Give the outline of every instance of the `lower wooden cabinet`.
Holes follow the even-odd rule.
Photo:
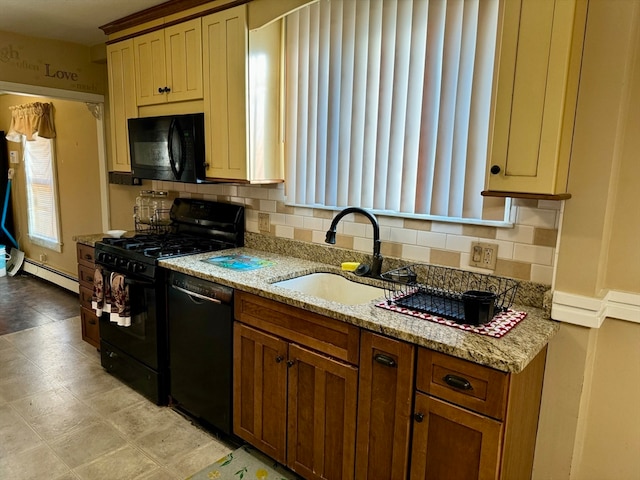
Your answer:
[[[406,479],[409,471],[409,448],[414,380],[415,347],[410,344],[366,331],[361,333],[361,349],[359,371],[358,424],[356,451],[356,479]]]
[[[356,429],[356,413],[358,374],[357,368],[294,345],[289,345],[288,416],[287,465],[292,469],[308,479],[354,479],[354,472]]]
[[[480,480],[496,479],[499,469],[500,445],[503,431],[501,422],[481,415],[417,391],[415,398],[415,420],[413,432],[411,464],[411,480],[423,479]]]
[[[309,339],[313,346],[301,345],[310,331],[322,331],[328,338],[345,340],[337,342],[343,346],[337,350],[329,344],[325,345],[330,352],[341,351],[346,357],[354,342],[356,352],[358,329],[345,329],[343,323],[239,292],[236,296],[236,318],[252,323],[259,317],[262,326],[275,321],[272,327],[278,330],[277,336],[239,322],[234,325],[234,433],[308,480],[349,480],[354,478],[358,384],[358,367],[331,357],[321,349],[313,350],[324,343]],[[337,329],[330,335],[333,326]]]
[[[411,480],[431,479],[464,480],[519,480],[531,477],[546,354],[546,348],[519,374],[510,374],[365,330],[310,312],[242,292],[236,292],[234,354],[234,433],[306,479]]]
[[[98,318],[95,313],[91,308],[91,301],[93,290],[93,277],[95,270],[94,247],[88,245],[77,243],[77,249],[78,271],[80,310],[82,333],[82,339],[98,349],[100,342],[99,328]]]
[[[496,479],[515,480],[531,478],[546,354],[546,348],[538,354],[524,370],[517,374],[511,374],[419,347],[416,374],[416,387],[411,455],[411,480],[427,479],[476,480]]]

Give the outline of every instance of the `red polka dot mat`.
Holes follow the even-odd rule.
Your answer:
[[[375,306],[418,318],[449,326],[471,332],[496,338],[501,338],[519,323],[527,316],[526,312],[512,310],[512,309],[496,314],[491,321],[485,324],[477,326],[457,323],[454,321],[430,314],[409,309],[384,301],[377,304]]]

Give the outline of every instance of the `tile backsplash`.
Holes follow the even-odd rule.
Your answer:
[[[515,199],[512,204],[512,217],[516,220],[512,228],[449,223],[426,220],[408,219],[378,215],[382,245],[381,252],[384,257],[394,257],[402,260],[435,264],[509,277],[546,285],[552,285],[556,246],[562,202]],[[245,204],[246,208],[246,230],[249,232],[321,245],[325,245],[325,234],[336,212],[327,210],[286,206],[284,202],[284,185],[259,185],[214,184],[200,185],[153,181],[152,188],[172,191],[178,196]],[[336,246],[365,253],[372,252],[372,227],[368,220],[360,215],[348,215],[338,225]],[[469,266],[471,243],[477,241],[498,244],[498,258],[495,271],[491,271]],[[259,229],[259,213],[269,214],[269,231]]]

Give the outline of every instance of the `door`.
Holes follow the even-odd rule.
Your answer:
[[[110,321],[110,315],[118,315],[104,312],[99,321],[100,339],[116,347],[153,370],[159,370],[159,362],[160,354],[165,352],[158,352],[159,345],[158,338],[166,334],[166,330],[158,320],[158,316],[163,314],[156,309],[157,303],[164,304],[164,300],[157,301],[158,293],[152,282],[142,281],[126,278],[126,282],[128,286],[131,321],[131,326],[119,326],[114,322]],[[105,281],[111,276],[112,272],[105,270],[103,274]]]
[[[308,479],[347,480],[354,479],[355,457],[357,385],[357,368],[334,360],[292,344],[289,348],[288,410],[288,440],[287,465],[292,469]]]
[[[234,406],[233,421],[234,433],[282,464],[286,464],[286,401],[287,357],[288,345],[285,341],[236,322],[234,326],[234,391],[233,400]]]
[[[167,102],[173,102],[199,99],[203,97],[202,45],[201,19],[196,19],[169,27],[164,30],[165,34],[166,65],[167,69]]]
[[[242,6],[215,13],[203,18],[204,72],[206,97],[205,102],[205,121],[207,125],[207,162],[209,166],[206,173],[207,177],[218,178],[247,179],[246,114],[246,60],[248,49],[248,36],[246,28],[246,6]]]
[[[157,104],[166,102],[166,93],[164,89],[167,85],[164,31],[160,30],[143,35],[134,38],[135,75],[136,79],[135,87],[137,102],[138,106]]]
[[[113,170],[129,172],[131,168],[127,119],[137,117],[136,92],[135,86],[134,45],[133,39],[123,41],[107,46],[108,74],[110,101],[110,117]]]
[[[500,449],[502,434],[502,423],[421,393],[417,392],[415,397],[414,418],[414,427],[412,439],[411,480],[429,479],[434,480],[494,480],[498,478]]]
[[[407,478],[409,467],[409,439],[411,423],[414,362],[415,352],[413,345],[366,331],[362,331],[359,370],[358,425],[356,452],[356,479],[377,478],[395,480],[403,480]]]

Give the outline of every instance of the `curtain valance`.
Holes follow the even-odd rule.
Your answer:
[[[34,103],[8,107],[12,115],[11,124],[8,132],[6,135],[7,140],[14,142],[20,142],[23,134],[27,141],[33,141],[35,133],[42,138],[55,138],[56,134],[53,118],[53,103],[46,103],[34,102]]]

